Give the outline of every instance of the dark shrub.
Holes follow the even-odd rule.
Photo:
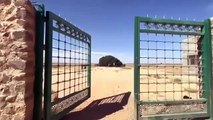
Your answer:
[[[103,66],[116,67],[120,67],[124,66],[122,62],[118,59],[113,56],[109,55],[102,57],[99,59],[99,66]]]

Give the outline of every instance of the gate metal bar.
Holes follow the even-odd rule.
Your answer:
[[[50,14],[46,13],[46,27],[45,44],[45,70],[44,74],[45,72],[44,87],[44,108],[45,120],[51,120],[52,109],[50,108],[52,107],[51,104],[51,93],[52,87],[51,89],[52,77],[52,35],[53,37],[52,33],[52,29],[53,21],[48,19],[52,19],[51,18]]]
[[[211,82],[212,74],[212,69],[211,62],[212,60],[211,55],[212,57],[211,50],[211,36],[210,21],[209,19],[204,21],[205,22],[183,21],[177,20],[159,19],[155,19],[144,17],[135,17],[135,31],[134,58],[134,85],[135,101],[136,119],[147,118],[160,120],[160,119],[189,118],[198,118],[202,117],[203,119],[211,116],[211,120],[213,118],[211,114],[209,113],[212,113],[212,99],[213,101],[212,94],[212,80]],[[140,33],[155,34],[164,34],[179,35],[190,35],[201,36],[202,41],[201,46],[202,67],[198,67],[198,69],[202,68],[202,86],[203,98],[198,99],[180,100],[168,100],[164,101],[162,100],[158,101],[152,100],[154,101],[146,101],[142,99],[141,98],[140,94],[143,93],[147,93],[142,91],[141,90],[141,84],[146,84],[140,82],[140,76],[142,75],[143,76],[147,74],[140,74],[140,68],[144,66],[141,66],[141,64],[140,59],[144,58],[140,56],[141,55],[140,51],[144,49],[140,49],[140,42],[144,40],[142,39],[141,41],[140,37]],[[172,105],[184,104],[188,103],[202,103],[206,109],[208,111],[204,112],[198,112],[167,114],[159,114],[155,115],[141,116],[139,112],[141,108],[141,106],[146,105],[152,105],[150,104],[157,105],[163,104]],[[153,24],[153,26],[158,25],[156,24],[166,25],[168,24],[172,26],[183,26],[190,27],[188,26],[198,27],[198,29],[196,30],[186,30],[186,31],[170,29],[168,30],[161,29],[159,28],[155,29],[149,28],[148,24]],[[168,50],[175,52],[173,51],[183,51],[185,50],[165,49],[164,47],[163,51]],[[147,24],[148,28],[141,28],[141,23]],[[176,41],[166,41],[168,43],[174,44],[175,42]],[[152,49],[148,48],[147,50],[155,50],[157,51],[162,49]],[[155,58],[154,56],[153,58],[148,56],[148,57],[143,57],[145,58],[151,59],[155,59]],[[171,59],[167,56],[165,56],[161,59]],[[190,43],[187,37],[187,44],[193,44],[194,42]],[[165,42],[165,41],[153,41],[156,42],[161,42],[165,44]],[[176,58],[172,57],[173,63]],[[192,75],[188,73],[190,72],[186,73],[186,75]],[[174,90],[170,92],[174,92],[179,92]],[[181,60],[184,58],[177,58]],[[187,50],[184,51],[191,51],[187,49]],[[160,59],[161,58],[156,58],[156,59]],[[173,69],[174,69],[174,65],[173,65]],[[150,75],[152,74],[148,74],[148,76]],[[152,40],[148,40],[151,41],[152,43]],[[158,67],[157,65],[154,66]],[[183,66],[182,65],[181,70]],[[188,67],[190,66],[185,66]],[[174,72],[173,75],[174,77]],[[185,73],[181,74],[182,75]],[[163,83],[158,83],[161,84]],[[174,88],[174,83],[173,86]],[[169,91],[164,91],[167,92]],[[181,92],[183,91],[178,91]]]
[[[33,119],[36,120],[41,120],[42,118],[42,91],[43,73],[43,51],[44,33],[44,21],[45,23],[44,16],[44,6],[42,5],[34,5],[37,7],[36,14],[36,33],[35,50],[36,62],[35,67],[35,74],[34,91],[34,108]]]
[[[204,34],[203,39],[201,44],[203,44],[202,53],[202,57],[204,58],[202,62],[203,62],[202,70],[204,74],[202,75],[204,81],[205,79],[205,83],[203,84],[204,90],[203,97],[207,99],[208,100],[207,107],[207,112],[210,117],[210,119],[213,119],[213,113],[212,115],[213,109],[213,90],[212,73],[212,46],[211,29],[211,23],[210,19],[208,19],[204,21],[204,27],[202,32],[204,32]]]
[[[135,106],[135,116],[136,118],[134,119],[138,120],[140,118],[140,114],[137,112],[141,109],[140,108],[138,104],[140,103],[138,103],[140,100],[140,93],[139,95],[140,91],[140,17],[135,17],[135,24],[134,29],[135,27],[134,34],[134,38],[135,36],[134,41],[134,90]]]

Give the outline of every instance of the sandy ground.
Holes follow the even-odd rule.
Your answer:
[[[133,95],[134,84],[133,73],[134,75],[133,67],[118,68],[96,67],[92,67],[92,91],[91,98],[87,100],[66,116],[65,115],[64,120],[134,120],[134,93]],[[199,91],[197,70],[195,68],[191,68],[171,67],[167,66],[167,68],[163,67],[155,68],[157,67],[149,67],[151,68],[143,67],[140,69],[142,74],[141,79],[141,92],[146,92],[141,94],[141,99],[146,100],[182,100],[184,95],[190,96],[193,99],[198,99],[199,97],[198,91]],[[147,110],[147,108],[143,108],[146,114],[154,109]],[[165,106],[161,106],[157,112],[161,111],[161,108],[165,110]],[[62,89],[66,85],[61,85]],[[64,95],[63,94],[59,94],[59,97]],[[63,72],[63,68],[59,70]],[[60,79],[64,78],[62,75]],[[55,90],[58,87],[54,87]],[[85,73],[82,73],[80,76]],[[65,95],[70,93],[66,93]]]
[[[91,97],[79,106],[64,118],[64,120],[133,120],[134,114],[134,104],[133,99],[134,101],[133,92],[133,68],[116,68],[96,67],[92,67],[92,79],[91,83],[92,87],[91,88],[92,92],[91,93]],[[90,109],[85,112],[85,108],[86,109],[91,107],[90,103],[98,102],[100,104],[93,106],[91,110]],[[109,98],[114,98],[115,101],[111,100],[105,101]],[[53,77],[53,82],[55,82],[56,77],[57,76]],[[57,89],[56,85],[53,89],[53,90],[57,90]],[[63,94],[59,94],[59,98],[63,96]],[[57,72],[55,68],[52,73]],[[61,72],[64,72],[64,69],[60,69]],[[99,107],[102,103],[104,107]],[[61,76],[61,79],[63,79],[63,76]],[[62,88],[65,85],[61,85]],[[118,101],[121,104],[117,104]]]

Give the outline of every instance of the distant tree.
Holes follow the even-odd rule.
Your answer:
[[[99,59],[99,66],[103,66],[114,67],[121,67],[125,65],[118,59],[113,56],[109,55],[105,56],[104,56]]]

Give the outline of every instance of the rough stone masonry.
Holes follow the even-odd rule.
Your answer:
[[[28,0],[0,0],[0,120],[32,120],[33,110],[34,94],[33,94],[35,58],[34,52],[35,32],[35,12],[34,8]]]

